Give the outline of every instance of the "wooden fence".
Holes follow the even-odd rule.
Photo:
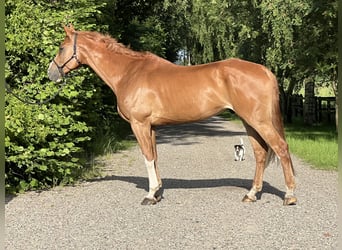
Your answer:
[[[314,113],[315,115],[314,120],[319,123],[323,122],[334,123],[335,123],[335,106],[336,98],[334,97],[315,97]],[[293,95],[290,99],[291,114],[293,118],[294,117],[300,118],[304,116],[304,110],[305,100],[303,96],[301,95]]]

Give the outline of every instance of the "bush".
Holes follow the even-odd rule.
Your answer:
[[[104,104],[103,98],[109,95],[114,99],[113,94],[97,77],[87,69],[82,69],[80,75],[69,78],[66,85],[55,99],[45,105],[28,105],[21,102],[8,93],[5,97],[5,141],[6,171],[5,176],[6,188],[7,192],[20,192],[32,189],[44,188],[61,184],[72,183],[84,168],[87,151],[91,149],[91,140],[95,137],[96,127],[101,126],[101,121],[111,118],[115,119],[117,114],[113,113],[113,106]],[[46,71],[51,60],[57,51],[59,43],[64,39],[64,33],[61,24],[67,19],[79,29],[94,29],[100,5],[88,0],[64,1],[60,3],[53,1],[36,1],[10,0],[5,2],[6,12],[5,28],[6,42],[6,60],[5,73],[6,81],[16,93],[22,97],[34,100],[44,100],[53,95],[59,88],[58,84],[52,83],[48,80]],[[102,28],[99,24],[96,28]]]
[[[90,129],[85,122],[77,120],[79,113],[69,108],[62,104],[58,104],[39,106],[26,105],[12,97],[7,96],[8,104],[6,107],[6,121],[5,126],[6,134],[5,138],[6,160],[6,188],[12,191],[18,191],[41,187],[53,186],[60,183],[67,183],[72,182],[76,171],[82,168],[82,164],[77,156],[82,152],[82,143],[91,140],[89,135]]]

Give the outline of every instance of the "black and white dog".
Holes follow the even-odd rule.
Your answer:
[[[240,139],[240,144],[234,145],[235,161],[241,161],[245,160],[245,147],[243,143],[243,139],[241,137]]]

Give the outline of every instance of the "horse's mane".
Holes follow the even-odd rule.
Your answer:
[[[145,52],[139,52],[131,50],[121,43],[120,43],[109,35],[105,35],[98,32],[81,31],[79,34],[86,37],[88,39],[90,39],[96,42],[103,43],[104,43],[107,49],[115,53],[122,54],[135,57],[143,57],[147,55],[151,55],[151,53]]]

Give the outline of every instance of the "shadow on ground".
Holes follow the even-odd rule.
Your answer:
[[[165,144],[170,143],[180,145],[189,145],[198,143],[195,137],[198,136],[222,137],[239,136],[246,135],[246,132],[236,131],[227,131],[224,127],[224,123],[230,122],[225,119],[216,116],[199,122],[183,124],[162,126],[156,128],[157,144]],[[193,142],[188,140],[194,137]]]
[[[6,204],[10,203],[13,199],[17,197],[17,195],[13,194],[6,194],[5,197],[5,204]]]
[[[252,180],[248,179],[231,178],[211,179],[182,179],[166,178],[162,178],[164,190],[171,189],[201,189],[221,187],[233,187],[242,188],[248,190],[252,187]],[[148,178],[144,177],[134,176],[119,176],[114,175],[110,176],[104,176],[106,177],[91,180],[91,182],[108,181],[121,181],[129,183],[135,184],[138,189],[143,189],[148,193]],[[257,198],[260,199],[263,193],[273,194],[283,199],[285,193],[278,189],[272,186],[267,182],[263,182],[263,190],[258,194]]]

